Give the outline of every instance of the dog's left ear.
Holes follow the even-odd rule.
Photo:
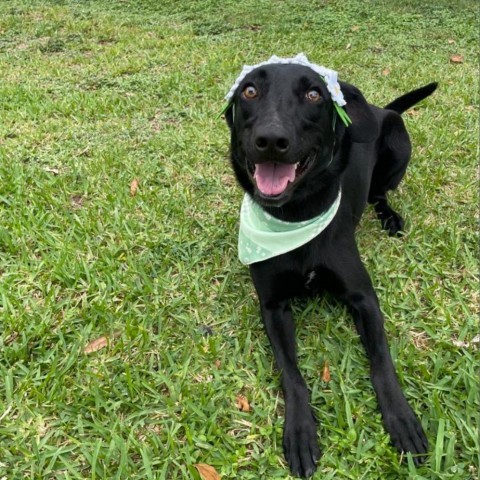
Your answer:
[[[353,142],[362,143],[366,143],[374,141],[379,136],[379,125],[376,118],[364,97],[358,88],[350,84],[343,82],[339,82],[346,102],[345,109],[352,122],[352,124],[347,127],[346,132],[350,137]]]

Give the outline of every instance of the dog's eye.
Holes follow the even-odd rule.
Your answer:
[[[308,101],[314,103],[318,102],[321,98],[321,96],[319,92],[317,90],[313,89],[309,91],[308,91],[305,96]]]
[[[251,99],[256,98],[258,94],[257,90],[254,86],[250,85],[245,88],[242,93],[243,97],[247,99]]]

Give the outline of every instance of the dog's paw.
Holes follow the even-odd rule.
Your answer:
[[[383,416],[384,424],[386,429],[390,435],[392,443],[400,452],[411,452],[414,462],[417,466],[425,462],[428,449],[428,441],[422,427],[420,422],[406,401],[401,408],[396,408],[394,412],[390,412]]]
[[[389,236],[403,236],[404,221],[402,217],[392,209],[388,208],[383,211],[378,213],[377,215],[381,222],[382,228],[388,232]]]
[[[309,407],[307,412],[303,411],[300,413],[286,419],[284,431],[283,444],[285,456],[293,475],[304,478],[312,477],[316,469],[316,464],[322,454],[318,446],[316,424],[314,416]]]

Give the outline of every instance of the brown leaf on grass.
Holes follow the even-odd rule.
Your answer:
[[[18,332],[14,331],[12,332],[6,337],[5,342],[6,345],[10,345],[18,338],[19,334]]]
[[[238,394],[236,398],[236,405],[238,409],[244,412],[249,412],[250,410],[250,406],[248,401],[246,397],[242,395]]]
[[[205,464],[194,464],[195,467],[199,473],[202,479],[203,480],[221,480],[221,477],[216,470],[212,466]]]
[[[464,63],[464,58],[463,56],[458,54],[455,54],[450,56],[450,63],[459,64]]]
[[[218,369],[220,369],[222,365],[221,361],[218,359],[216,359],[214,363],[215,367]]]
[[[360,27],[361,26],[355,25],[351,27],[351,31],[355,32],[358,31],[359,31]]]
[[[391,72],[388,68],[386,68],[382,71],[382,75],[384,76],[388,76]]]
[[[107,337],[103,336],[102,336],[88,343],[84,348],[83,353],[86,354],[92,353],[100,350],[104,348],[108,345],[108,341]]]
[[[137,192],[139,184],[139,183],[138,179],[134,178],[130,185],[130,192],[131,196],[135,196]]]
[[[78,152],[76,155],[79,156],[90,156],[90,147],[88,146],[79,151]]]
[[[413,117],[416,117],[420,115],[420,113],[419,111],[414,109],[411,109],[407,111],[406,114]]]
[[[83,206],[85,198],[81,195],[73,195],[70,197],[70,201],[72,208],[77,209],[81,208]]]
[[[321,380],[326,383],[330,382],[331,378],[328,362],[326,359],[323,368]]]
[[[256,24],[253,24],[249,25],[245,25],[243,28],[253,31],[260,31],[262,27],[260,25]]]
[[[447,41],[448,45],[449,43],[450,45],[455,43],[455,40],[453,39],[448,39]]]
[[[429,345],[429,338],[427,333],[423,331],[411,331],[410,334],[412,338],[413,345],[418,349],[424,350],[428,349]]]

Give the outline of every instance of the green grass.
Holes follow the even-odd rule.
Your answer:
[[[236,235],[241,195],[228,166],[228,130],[218,116],[225,94],[244,63],[255,63],[271,56],[305,52],[312,60],[339,71],[341,78],[360,86],[368,100],[382,106],[404,92],[436,80],[441,89],[405,116],[415,152],[406,179],[391,201],[407,218],[407,235],[401,240],[388,238],[368,209],[358,235],[361,251],[380,297],[393,355],[407,396],[421,417],[431,445],[428,463],[420,469],[391,449],[377,410],[364,353],[345,309],[327,298],[294,306],[298,322],[299,362],[311,389],[324,454],[315,479],[474,479],[478,473],[478,347],[470,343],[477,333],[476,238],[478,106],[477,9],[475,1],[273,1],[68,1],[45,2],[13,0],[0,2],[0,380],[0,479],[196,479],[194,463],[212,464],[224,478],[250,479],[288,478],[281,447],[283,401],[248,272],[236,259]],[[87,355],[82,351],[89,342],[103,336],[110,338],[107,348]],[[239,412],[234,402],[238,393],[248,397],[252,412]],[[321,383],[324,360],[330,363],[331,383]],[[129,194],[133,178],[140,180],[136,197]],[[463,64],[450,63],[452,54],[463,55]]]

